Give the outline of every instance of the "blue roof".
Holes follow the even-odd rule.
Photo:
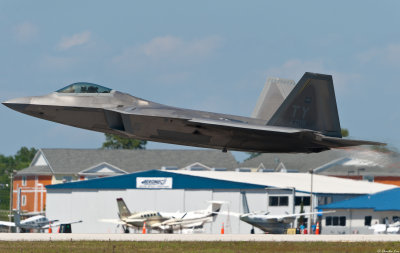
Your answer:
[[[375,211],[400,211],[400,202],[398,201],[400,198],[400,188],[396,188],[384,191],[373,194],[361,196],[346,200],[333,203],[326,205],[318,206],[317,209],[372,209]]]
[[[150,170],[123,175],[108,177],[88,180],[66,183],[50,185],[45,186],[48,189],[136,189],[136,177],[142,177],[151,178],[153,177],[172,178],[172,185],[171,189],[265,189],[266,185],[260,185],[227,181],[228,180],[221,180],[181,174],[157,170]]]

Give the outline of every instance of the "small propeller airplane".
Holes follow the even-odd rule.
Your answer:
[[[297,213],[291,214],[285,214],[273,215],[268,212],[250,212],[249,209],[246,194],[242,191],[242,196],[243,214],[231,212],[227,215],[231,215],[239,217],[239,219],[251,225],[260,229],[266,233],[273,234],[284,234],[285,230],[289,228],[296,218],[302,216],[306,216],[312,214],[331,213],[336,211],[318,212]]]
[[[102,219],[99,221],[115,223],[121,225],[122,225],[125,233],[129,233],[129,228],[141,228],[144,226],[149,229],[159,230],[160,232],[167,233],[171,233],[175,230],[202,228],[204,224],[213,221],[220,210],[221,206],[224,203],[220,201],[210,201],[211,203],[207,209],[194,211],[169,213],[165,212],[149,211],[137,212],[131,213],[122,198],[118,198],[117,201],[119,212],[118,214],[120,218],[119,220],[111,219]]]
[[[59,222],[59,220],[50,220],[46,217],[42,215],[37,215],[23,220],[19,219],[21,218],[21,214],[18,212],[14,212],[14,218],[15,222],[0,221],[0,225],[5,226],[11,227],[15,227],[23,230],[24,231],[29,231],[33,229],[35,230],[42,231],[51,227],[56,227],[61,225],[62,224],[68,224],[81,223],[82,221],[83,220],[68,222]]]

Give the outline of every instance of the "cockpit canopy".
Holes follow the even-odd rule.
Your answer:
[[[57,91],[59,93],[110,93],[112,89],[111,89],[95,84],[83,82],[79,82],[67,86]]]

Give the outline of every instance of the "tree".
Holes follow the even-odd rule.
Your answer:
[[[348,137],[349,135],[349,130],[345,128],[342,128],[341,131],[342,137]]]
[[[0,154],[0,184],[4,185],[8,185],[8,187],[0,187],[0,210],[6,210],[9,208],[10,186],[9,187],[10,181],[10,174],[15,170],[20,170],[29,166],[29,165],[37,152],[35,148],[22,147],[14,156],[5,156]],[[2,217],[3,219],[6,217]]]
[[[140,140],[122,137],[117,135],[111,134],[105,134],[106,139],[104,143],[102,145],[102,149],[145,149],[145,145],[147,144],[147,141]]]

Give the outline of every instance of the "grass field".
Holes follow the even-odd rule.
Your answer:
[[[351,252],[400,253],[400,242],[299,242],[137,242],[93,241],[57,241],[35,242],[20,241],[16,242],[0,242],[0,252],[66,252],[70,253],[75,252],[174,252],[243,252],[249,253],[254,252],[332,252],[336,253]]]

